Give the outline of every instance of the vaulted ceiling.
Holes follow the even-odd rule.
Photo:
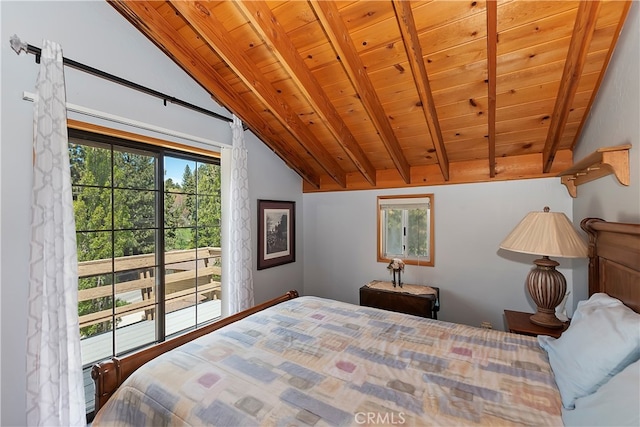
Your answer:
[[[286,1],[160,1],[116,0],[109,3],[205,88],[217,101],[235,114],[303,179],[305,192],[429,185],[553,176],[572,165],[572,154],[609,61],[631,1],[526,1],[512,0],[354,1],[302,0]]]

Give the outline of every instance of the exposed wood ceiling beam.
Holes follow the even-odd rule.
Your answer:
[[[242,44],[231,38],[230,34],[224,30],[224,26],[207,7],[204,3],[197,2],[171,1],[172,6],[189,22],[202,38],[226,63],[262,102],[271,110],[274,115],[297,139],[300,143],[315,159],[322,168],[342,187],[346,186],[346,174],[337,162],[330,154],[318,139],[277,92],[268,80],[237,48]]]
[[[600,0],[581,1],[578,8],[577,15],[558,93],[552,117],[543,152],[543,172],[546,173],[550,171],[563,134],[566,124],[587,56],[588,50],[595,28],[600,5]]]
[[[451,162],[450,167],[451,177],[449,181],[444,181],[438,165],[434,164],[411,167],[411,184],[405,184],[395,169],[379,170],[377,178],[376,189],[406,187],[412,187],[456,184],[516,180],[557,176],[557,174],[571,167],[573,155],[569,149],[560,149],[557,154],[556,159],[550,172],[545,174],[541,172],[540,165],[542,161],[542,153],[538,153],[501,157],[498,165],[495,179],[487,176],[486,159],[470,160]],[[348,174],[348,189],[339,188],[332,180],[322,184],[320,189],[311,188],[306,182],[303,187],[304,192],[340,191],[357,190],[366,190],[374,188],[364,180],[359,173]]]
[[[340,145],[368,182],[375,186],[376,176],[375,168],[364,152],[320,85],[300,56],[296,48],[267,4],[263,1],[235,1],[236,6],[241,10],[275,55],[294,81],[299,89],[322,117]]]
[[[232,1],[107,0],[217,100],[236,115],[304,180],[304,192],[404,187],[550,176],[561,166],[573,161],[569,151],[575,147],[632,1],[525,2],[489,0],[468,3],[409,0],[346,2],[315,0],[300,1],[240,0]],[[312,114],[321,120],[307,120]]]
[[[373,85],[368,76],[363,63],[356,50],[351,37],[339,14],[337,7],[333,1],[310,0],[311,5],[338,55],[341,62],[374,125],[378,132],[387,151],[400,175],[406,184],[410,184],[410,167],[395,135]]]
[[[497,66],[497,45],[498,41],[497,30],[497,4],[496,0],[488,0],[486,4],[487,12],[487,55],[488,87],[488,158],[490,177],[494,178],[496,174],[496,118]]]
[[[393,5],[396,13],[396,17],[404,40],[404,44],[422,105],[422,109],[426,120],[436,153],[442,174],[445,181],[449,181],[449,162],[443,138],[427,73],[424,62],[423,55],[411,7],[411,2],[404,0],[393,0]]]
[[[294,170],[311,186],[315,188],[320,188],[320,179],[311,166],[294,151],[282,142],[282,137],[263,120],[260,115],[241,99],[237,97],[234,91],[212,66],[200,57],[177,32],[169,30],[170,26],[166,24],[163,17],[151,6],[143,1],[128,1],[112,0],[108,2],[120,13],[157,45],[192,77],[207,89],[218,102],[228,108],[235,114],[242,119],[245,124],[250,124],[252,131],[262,140],[290,167]],[[174,47],[170,52],[168,46]]]
[[[621,18],[618,23],[618,25],[611,40],[607,55],[597,81],[593,90],[584,114],[583,115],[579,126],[571,145],[571,150],[573,150],[576,146],[582,133],[582,131],[590,115],[590,111],[597,95],[609,64],[619,37],[622,32],[623,27],[626,20],[626,17],[632,4],[632,1],[626,1],[625,6],[621,14]]]

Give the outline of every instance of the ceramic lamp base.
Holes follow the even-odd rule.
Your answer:
[[[537,325],[549,328],[558,329],[564,327],[564,323],[556,317],[554,312],[550,313],[540,311],[540,308],[538,308],[538,311],[529,318],[531,322]]]
[[[546,256],[541,259],[534,260],[536,267],[531,270],[527,278],[527,286],[530,294],[537,307],[537,312],[529,318],[531,322],[540,326],[551,328],[562,328],[563,324],[555,315],[555,309],[562,301],[566,292],[566,281],[563,275],[554,268],[560,264],[555,261],[551,260]]]

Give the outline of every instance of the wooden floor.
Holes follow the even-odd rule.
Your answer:
[[[81,352],[82,356],[85,397],[88,413],[94,410],[94,386],[91,377],[91,368],[94,363],[110,358],[113,353],[113,337],[111,332],[106,333],[81,340]],[[141,321],[116,328],[116,354],[120,355],[155,342],[155,321]],[[192,306],[169,313],[166,317],[167,337],[190,329],[194,324],[196,314],[195,307]],[[198,304],[198,323],[207,322],[221,317],[221,300],[213,300]]]

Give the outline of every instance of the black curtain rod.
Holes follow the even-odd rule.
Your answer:
[[[63,65],[68,66],[93,75],[119,84],[147,94],[159,98],[163,100],[165,107],[168,100],[172,103],[227,122],[232,122],[232,119],[214,112],[176,98],[130,81],[67,58],[63,56]],[[35,55],[35,62],[40,64],[41,53],[41,49],[32,45],[27,44],[26,52]]]

